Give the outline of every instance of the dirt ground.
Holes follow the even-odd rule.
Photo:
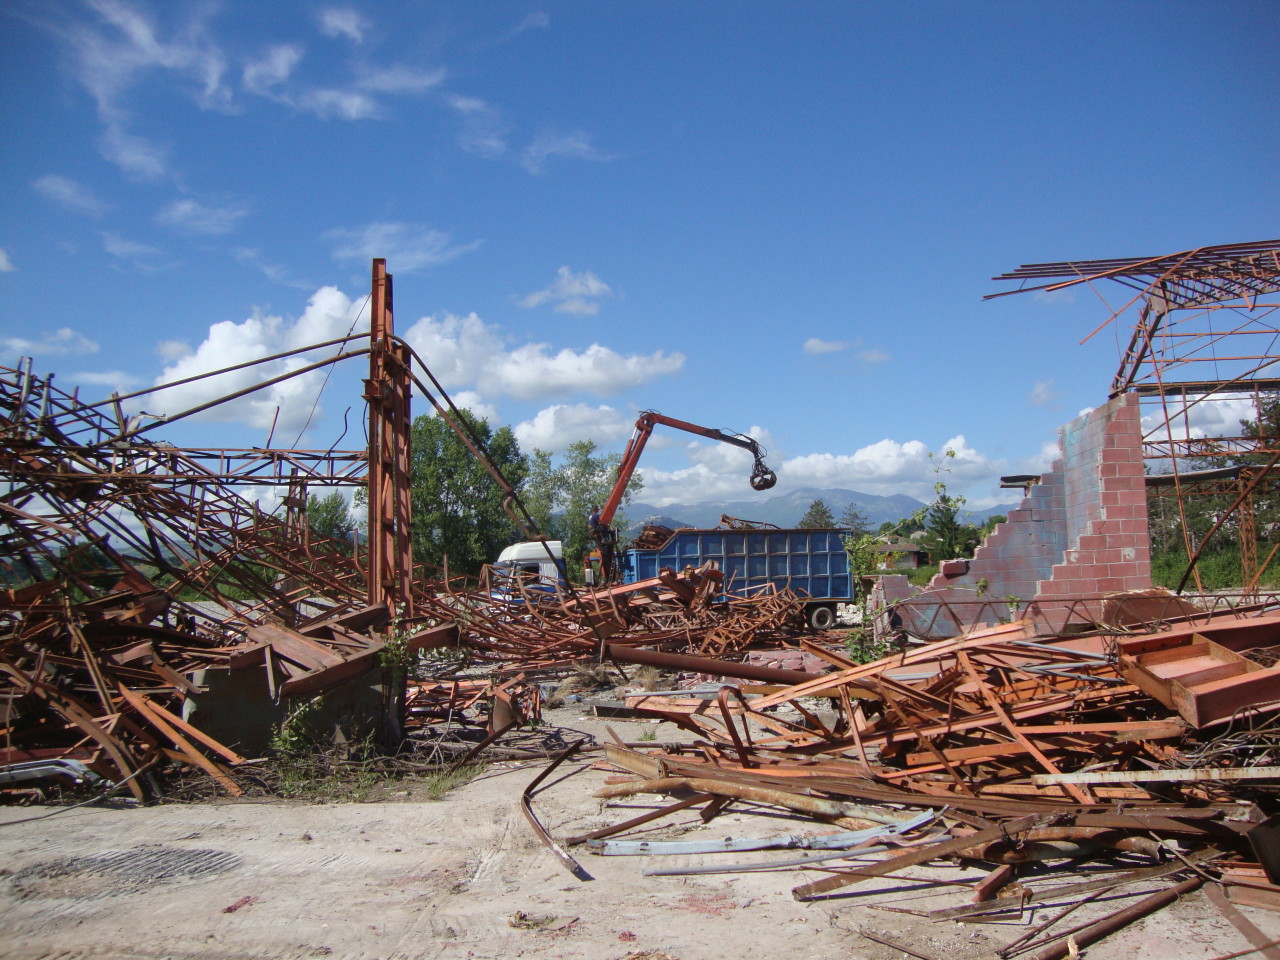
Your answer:
[[[892,959],[905,954],[860,936],[860,927],[908,941],[928,956],[953,960],[985,958],[1055,912],[1040,910],[1020,920],[986,924],[938,923],[877,907],[944,908],[969,902],[971,885],[987,871],[962,866],[915,869],[902,878],[864,881],[840,897],[803,905],[791,898],[790,887],[826,876],[817,870],[645,878],[648,869],[722,862],[752,862],[796,856],[790,851],[691,856],[605,857],[572,848],[591,880],[578,880],[540,843],[517,807],[521,792],[543,767],[542,763],[501,763],[438,802],[415,800],[412,783],[393,784],[378,802],[344,804],[245,801],[114,809],[87,807],[32,821],[52,808],[0,807],[0,955],[17,960],[66,960],[89,957],[224,960],[236,958],[565,958],[569,960],[716,960],[737,957]],[[1249,946],[1200,892],[1084,951],[1088,958],[1214,958]],[[605,803],[590,796],[607,777],[587,760],[562,765],[534,801],[540,820],[558,838],[626,820],[662,803],[652,796]],[[747,807],[734,807],[705,826],[695,812],[664,819],[649,839],[711,839],[829,831],[829,827]],[[580,733],[604,739],[603,723],[571,707],[550,718],[570,741]],[[1280,937],[1280,915],[1241,908],[1270,937]],[[1098,900],[1072,917],[1095,918],[1136,901]],[[639,740],[652,724],[609,720],[626,740]]]

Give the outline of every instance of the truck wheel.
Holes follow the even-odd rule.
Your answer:
[[[835,624],[835,612],[830,606],[813,606],[808,613],[808,622],[813,629],[823,631],[831,629]]]

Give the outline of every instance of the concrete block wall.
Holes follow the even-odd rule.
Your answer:
[[[1062,440],[1068,490],[1066,505],[1068,547],[1046,581],[1039,585],[1037,600],[1043,614],[1052,619],[1054,609],[1078,620],[1101,615],[1100,603],[1070,603],[1074,598],[1150,587],[1150,548],[1139,406],[1136,395],[1124,395],[1062,429]]]
[[[1032,601],[1051,629],[1061,629],[1067,619],[1080,620],[1099,615],[1101,605],[1082,598],[1150,586],[1150,562],[1140,416],[1136,395],[1122,395],[1060,429],[1060,457],[1023,500],[978,548],[965,573],[955,576],[938,575],[900,614],[906,627],[923,635],[946,636],[980,623],[992,623],[1011,613],[1006,598],[1017,598],[1024,610]],[[909,595],[896,580],[885,585],[886,600]]]

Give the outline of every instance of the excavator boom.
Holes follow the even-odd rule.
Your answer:
[[[612,522],[642,453],[655,426],[660,424],[746,449],[753,455],[754,461],[750,482],[754,490],[761,491],[772,488],[777,482],[776,474],[765,465],[763,458],[766,451],[756,440],[744,434],[727,432],[666,416],[655,411],[644,411],[637,420],[634,431],[620,461],[617,480],[600,511],[600,525],[607,526]]]
[[[750,452],[754,459],[750,482],[753,489],[760,491],[772,488],[777,482],[776,474],[764,463],[765,450],[756,440],[746,435],[702,426],[663,415],[655,411],[644,411],[637,420],[634,432],[625,449],[619,464],[617,479],[609,495],[599,512],[599,525],[591,532],[599,545],[606,582],[613,579],[615,574],[613,558],[616,535],[611,526],[642,453],[656,425],[663,425],[739,447]]]

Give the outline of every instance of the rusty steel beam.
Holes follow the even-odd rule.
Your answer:
[[[370,330],[370,374],[364,394],[369,410],[368,538],[368,604],[386,603],[408,616],[413,616],[413,600],[406,581],[412,569],[409,455],[411,381],[407,348],[394,340],[392,276],[386,272],[386,261],[373,259]]]
[[[669,669],[754,680],[764,683],[796,684],[817,679],[819,675],[800,671],[763,667],[747,664],[624,646],[607,644],[605,650],[607,656],[620,662],[665,667]]]

